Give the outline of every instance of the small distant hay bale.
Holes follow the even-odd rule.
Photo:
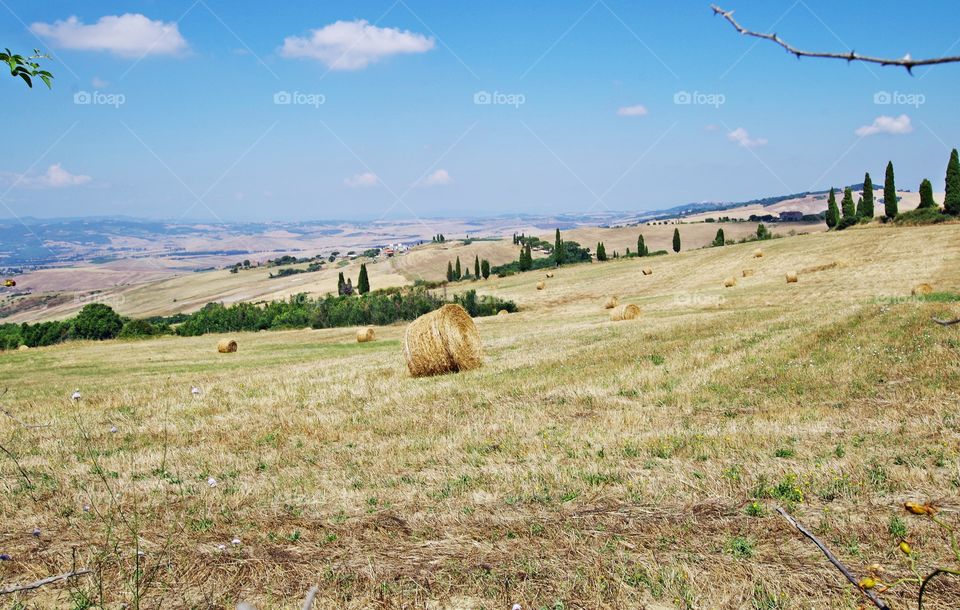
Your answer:
[[[735,277],[729,277],[724,280],[723,285],[726,288],[732,287],[736,286],[737,282],[737,281]]]
[[[639,317],[641,313],[639,306],[632,304],[623,304],[612,309],[609,316],[611,321],[616,321],[633,320]]]
[[[605,309],[615,309],[618,305],[618,297],[615,296],[611,296],[606,299],[604,306]]]
[[[920,283],[913,288],[911,292],[911,296],[923,296],[932,294],[935,291],[932,285],[928,283]]]
[[[554,273],[552,272],[547,272],[545,275],[546,278],[552,278],[554,277]]]
[[[25,345],[19,345],[17,349],[19,351],[26,351],[31,349],[29,346],[24,344]]]
[[[744,277],[744,278],[753,276],[755,272],[754,271],[753,269],[743,269],[742,273],[742,277]]]
[[[408,325],[404,338],[404,354],[410,374],[414,377],[421,377],[470,370],[483,366],[483,353],[480,335],[472,319],[463,307],[453,304],[448,304],[436,310],[421,316]]]
[[[510,315],[509,314],[509,313],[506,309],[503,309],[499,310],[497,315],[500,316]]]
[[[537,283],[536,288],[539,291],[544,290],[546,286],[546,283],[542,280]]]
[[[646,276],[652,275],[653,271],[652,268],[646,267],[642,269],[642,273],[645,277]]]
[[[217,349],[219,353],[232,353],[237,352],[238,348],[238,344],[236,340],[230,339],[221,339],[217,345]]]
[[[758,248],[753,251],[752,257],[753,255],[753,258],[762,258],[764,255],[763,249]]]
[[[357,342],[360,343],[370,342],[375,340],[375,333],[374,328],[370,327],[365,327],[357,330],[356,335]]]
[[[797,272],[795,272],[791,271],[791,272],[786,273],[786,282],[789,283],[797,283],[798,281],[798,276]]]

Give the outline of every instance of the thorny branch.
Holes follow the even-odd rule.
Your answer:
[[[884,58],[861,55],[853,51],[843,53],[835,52],[814,52],[802,50],[788,43],[776,34],[754,32],[743,27],[733,18],[733,10],[727,11],[715,5],[710,5],[714,15],[721,15],[727,21],[742,35],[768,40],[774,42],[799,59],[805,57],[840,59],[850,62],[855,61],[878,64],[882,66],[896,66],[905,68],[911,74],[914,67],[921,66],[960,62],[960,56],[953,56],[924,59],[912,59],[909,54],[899,59]]]

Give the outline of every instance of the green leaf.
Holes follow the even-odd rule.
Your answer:
[[[29,88],[32,88],[32,81],[29,75],[25,72],[22,72],[18,75],[25,81]]]
[[[52,89],[52,76],[45,74],[41,73],[39,75],[41,79],[46,85],[48,89]]]

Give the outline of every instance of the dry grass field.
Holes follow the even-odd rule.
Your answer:
[[[862,228],[765,241],[763,258],[752,258],[753,244],[562,268],[537,292],[538,271],[464,286],[517,301],[522,312],[477,320],[487,358],[480,370],[432,378],[411,379],[400,353],[403,326],[376,328],[376,342],[357,344],[354,329],[237,334],[238,353],[217,354],[218,336],[65,345],[0,354],[0,444],[0,532],[0,583],[26,582],[85,566],[95,573],[30,593],[0,597],[4,608],[86,608],[92,600],[109,608],[232,608],[243,598],[263,609],[296,608],[310,584],[320,584],[317,607],[332,608],[642,608],[851,609],[863,607],[863,600],[821,556],[773,511],[781,505],[814,530],[858,573],[878,562],[894,577],[908,573],[897,547],[901,522],[924,567],[950,556],[943,536],[899,507],[905,500],[938,500],[945,518],[956,523],[960,480],[960,334],[930,322],[930,316],[960,316],[960,302],[910,299],[911,286],[928,281],[939,292],[960,292],[960,224],[915,228]],[[610,294],[642,307],[640,320],[610,323],[602,304]],[[960,583],[937,584],[924,607],[943,610],[960,606]],[[916,607],[907,587],[883,596],[896,608]],[[795,269],[800,282],[788,285],[783,276]],[[728,276],[739,278],[735,288],[722,288]]]

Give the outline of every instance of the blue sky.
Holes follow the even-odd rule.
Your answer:
[[[865,169],[881,180],[886,160],[893,159],[900,187],[914,189],[928,176],[940,192],[949,149],[960,144],[956,101],[960,95],[960,64],[918,69],[912,77],[902,69],[815,59],[796,60],[771,43],[742,37],[709,10],[709,1],[631,2],[625,0],[448,2],[407,0],[277,3],[199,0],[69,2],[1,0],[0,47],[51,52],[55,87],[29,90],[9,76],[0,81],[6,119],[0,161],[0,217],[110,215],[217,220],[363,219],[652,209],[694,201],[739,200],[861,181]],[[943,1],[926,3],[722,0],[746,28],[776,33],[804,49],[858,52],[889,57],[960,55],[960,3]]]

